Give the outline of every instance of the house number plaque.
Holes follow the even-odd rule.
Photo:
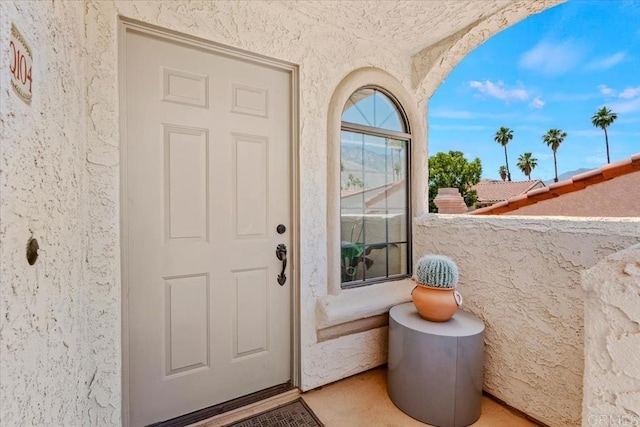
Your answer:
[[[16,92],[25,103],[30,104],[32,97],[32,55],[31,50],[22,36],[12,22],[11,31],[11,35],[9,43],[9,69],[11,76],[11,82],[13,87]]]

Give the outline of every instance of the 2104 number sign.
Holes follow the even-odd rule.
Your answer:
[[[12,23],[11,32],[11,36],[9,44],[9,51],[10,55],[9,68],[12,85],[19,96],[28,104],[32,101],[32,63],[33,63],[31,51],[22,36]]]

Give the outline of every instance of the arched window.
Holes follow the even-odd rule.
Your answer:
[[[407,277],[411,272],[410,221],[410,199],[409,176],[411,134],[403,109],[392,95],[379,87],[362,87],[353,93],[344,106],[342,114],[340,152],[341,282],[343,288],[360,286],[382,281]]]

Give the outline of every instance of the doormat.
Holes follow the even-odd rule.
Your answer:
[[[302,399],[303,398],[299,398],[293,401],[244,419],[224,426],[225,427],[320,427],[324,427],[324,425]]]

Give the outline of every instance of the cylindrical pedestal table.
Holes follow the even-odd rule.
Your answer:
[[[389,313],[388,392],[391,399],[395,405],[408,415],[422,422],[440,427],[460,427],[470,425],[479,418],[483,383],[483,341],[484,325],[482,321],[470,313],[459,311],[448,322],[438,323],[425,320],[420,317],[412,302],[393,307]]]

